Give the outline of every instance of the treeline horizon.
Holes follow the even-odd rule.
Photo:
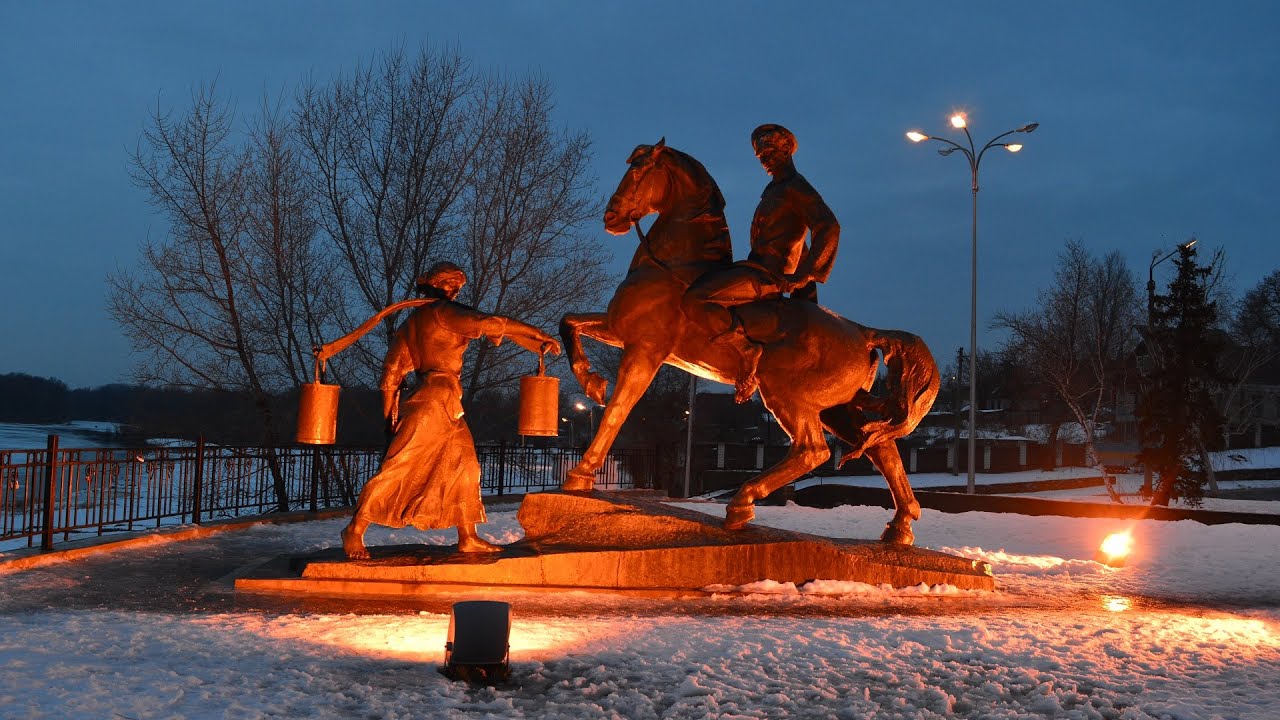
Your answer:
[[[251,392],[156,387],[126,383],[111,383],[94,387],[71,388],[60,379],[15,372],[0,374],[0,423],[58,424],[79,420],[121,423],[121,443],[161,437],[194,440],[202,435],[207,441],[222,444],[256,445],[262,442],[262,413]],[[619,445],[676,445],[683,436],[683,427],[669,420],[681,414],[687,393],[687,381],[682,374],[668,368],[661,376],[654,391],[641,400],[636,418],[620,437]],[[340,394],[337,444],[342,446],[381,447],[387,442],[378,389],[344,386]],[[514,392],[490,391],[473,400],[463,400],[469,426],[476,443],[520,442],[517,427],[520,400]],[[573,409],[574,387],[562,382],[561,402],[564,419],[560,437],[533,442],[556,444],[575,442],[581,446],[590,436],[591,419],[585,414]],[[295,432],[299,389],[295,389],[270,395],[271,422],[278,438],[290,445]]]
[[[56,424],[79,420],[113,422],[123,425],[122,441],[162,437],[192,440],[202,436],[208,441],[225,444],[260,444],[263,438],[261,410],[251,392],[152,387],[127,383],[112,383],[95,387],[72,388],[57,378],[18,373],[0,374],[0,422],[39,424]],[[337,445],[376,447],[386,443],[379,390],[359,387],[341,389]],[[477,442],[517,441],[516,424],[518,400],[503,393],[490,393],[468,408],[468,421]],[[297,415],[298,391],[294,389],[269,396],[275,434],[286,443],[292,443]]]

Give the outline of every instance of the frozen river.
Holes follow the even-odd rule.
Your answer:
[[[92,421],[74,421],[70,423],[51,424],[0,423],[0,450],[20,450],[41,449],[46,447],[48,434],[58,434],[60,447],[73,448],[118,447],[122,440],[109,432],[117,426],[113,423]]]

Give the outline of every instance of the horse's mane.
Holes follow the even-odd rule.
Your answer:
[[[700,161],[684,152],[668,146],[669,150],[685,165],[688,172],[696,180],[705,181],[705,185],[710,185],[711,191],[700,214],[708,214],[723,217],[726,202],[723,195],[715,180]]]

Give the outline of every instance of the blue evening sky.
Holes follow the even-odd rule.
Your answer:
[[[863,324],[921,333],[943,364],[969,339],[970,195],[966,161],[904,140],[905,129],[944,134],[951,110],[965,109],[978,142],[1030,121],[1042,123],[1019,155],[991,154],[983,163],[979,232],[980,345],[992,348],[1000,336],[984,327],[995,310],[1029,308],[1066,240],[1076,237],[1097,254],[1119,248],[1143,283],[1152,252],[1197,235],[1206,249],[1225,247],[1238,292],[1279,267],[1280,2],[873,2],[306,2],[59,3],[8,1],[0,6],[0,372],[28,372],[87,387],[125,379],[133,358],[105,307],[105,273],[136,264],[138,242],[165,227],[127,176],[127,156],[154,106],[183,108],[193,85],[212,79],[246,111],[310,73],[324,78],[396,45],[454,44],[480,68],[544,75],[555,88],[559,124],[591,132],[601,198],[614,190],[632,146],[661,138],[700,159],[722,185],[738,255],[745,255],[750,217],[767,178],[752,155],[748,133],[761,122],[783,123],[799,136],[798,168],[826,198],[844,228],[835,271],[820,295],[824,305]],[[633,249],[634,235],[616,238],[593,227],[614,251],[618,273]]]

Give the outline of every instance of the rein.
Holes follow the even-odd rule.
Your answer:
[[[642,247],[650,260],[661,269],[674,277],[687,287],[689,284],[679,277],[669,265],[657,257],[653,251],[648,237],[642,230],[638,219],[634,224],[634,228],[639,239]]]
[[[640,221],[636,220],[633,224],[641,245],[646,255],[652,263],[673,277],[682,285],[687,288],[691,285],[693,281],[687,281],[683,278],[666,262],[660,259],[652,249],[652,245],[647,235],[641,228]],[[707,202],[684,222],[695,222],[711,213],[710,202],[710,197]],[[672,172],[670,168],[662,167],[670,176]]]

